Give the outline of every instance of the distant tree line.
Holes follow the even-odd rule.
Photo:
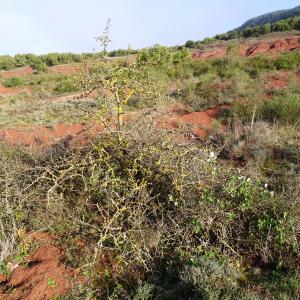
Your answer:
[[[108,53],[108,57],[120,57],[124,56],[138,53],[138,50],[130,49],[116,49],[118,50],[113,50],[109,52]]]
[[[247,38],[248,37],[255,37],[266,34],[272,32],[279,32],[295,30],[300,30],[300,17],[295,17],[291,18],[278,21],[272,24],[268,23],[262,25],[247,27],[244,30],[240,31],[228,31],[230,32],[224,34],[218,35],[215,38],[219,40],[228,40],[241,37]]]
[[[242,26],[236,30],[241,31],[249,27],[261,26],[268,23],[273,24],[281,20],[284,20],[289,19],[295,17],[299,17],[300,15],[300,6],[297,6],[296,8],[276,11],[259,16],[251,19],[245,22]]]
[[[263,25],[255,26],[248,27],[243,30],[233,30],[223,34],[219,34],[212,38],[207,38],[201,41],[194,41],[190,40],[185,43],[185,47],[190,48],[200,48],[204,45],[213,41],[218,40],[230,40],[240,38],[256,37],[273,32],[279,32],[295,30],[300,30],[300,17],[295,17],[291,18],[278,21],[272,24],[268,23]]]
[[[18,54],[14,56],[6,55],[0,55],[0,70],[10,70],[18,67],[31,66],[34,70],[42,72],[46,71],[47,67],[63,64],[74,63],[80,63],[83,59],[95,57],[98,58],[102,57],[101,51],[96,53],[84,53],[80,54],[68,53],[50,53],[45,55],[25,54]],[[108,53],[108,57],[116,57],[128,55],[137,53],[137,50],[125,49],[117,49],[119,50],[114,50]]]
[[[64,53],[51,53],[46,55],[24,54],[18,54],[14,56],[4,55],[0,56],[0,70],[8,70],[19,67],[30,66],[37,71],[45,71],[48,66],[52,66],[60,64],[64,64],[74,62],[80,62],[83,56],[82,54]]]

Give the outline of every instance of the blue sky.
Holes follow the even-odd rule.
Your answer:
[[[149,46],[158,43],[164,45],[172,45],[181,44],[189,39],[198,40],[208,36],[213,36],[218,33],[222,33],[239,26],[249,18],[265,13],[280,9],[290,8],[300,5],[300,1],[288,0],[158,0],[145,1],[141,0],[10,0],[0,0],[0,54],[33,53],[39,54],[53,52],[89,52],[98,46],[93,38],[101,32],[108,17],[112,18],[111,38],[113,42],[109,49],[133,47],[138,48]]]

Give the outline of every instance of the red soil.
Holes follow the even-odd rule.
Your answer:
[[[40,126],[35,128],[29,129],[13,128],[0,130],[0,137],[9,144],[14,145],[23,146],[35,149],[36,148],[45,148],[58,142],[62,139],[69,137],[72,139],[71,147],[75,147],[86,144],[91,134],[93,136],[104,129],[98,124],[94,123],[91,127],[84,124],[76,124],[72,125],[64,124],[59,124],[52,128],[44,127]],[[223,109],[228,109],[230,105],[222,105],[200,112],[196,112],[188,113],[187,109],[181,105],[176,105],[166,109],[165,112],[168,116],[156,118],[155,124],[158,128],[170,130],[178,130],[182,124],[193,127],[191,131],[194,136],[201,138],[205,138],[212,127],[213,120],[218,116]],[[124,116],[124,121],[128,122],[134,119],[137,115],[137,113],[131,113]]]
[[[292,51],[300,48],[300,40],[299,36],[290,36],[286,38],[280,38],[273,41],[267,42],[258,42],[254,44],[245,44],[240,47],[240,55],[244,57],[249,57],[258,55],[264,53],[273,55],[282,52],[288,51]],[[224,47],[220,47],[212,50],[195,52],[191,55],[195,59],[220,58],[225,56],[228,50]]]
[[[224,57],[226,54],[227,50],[224,48],[218,48],[211,50],[207,51],[195,52],[192,54],[192,57],[195,59],[201,59],[216,58]]]
[[[1,85],[0,86],[0,95],[12,95],[20,93],[23,90],[20,88],[13,88],[5,87]]]
[[[290,75],[292,76],[291,78],[296,80],[300,82],[300,71],[293,73],[286,71],[282,71],[275,74],[269,74],[267,77],[267,82],[266,87],[270,89],[280,89],[286,87],[288,84],[289,77]]]
[[[71,94],[60,96],[55,97],[48,99],[52,102],[56,102],[73,101],[78,101],[78,97],[79,97],[83,94],[81,93],[74,93],[72,94]],[[86,100],[88,98],[82,98],[84,99],[80,99],[82,100]]]
[[[40,145],[44,146],[48,146],[57,142],[61,139],[69,136],[73,137],[81,133],[85,128],[83,124],[76,124],[72,125],[64,124],[60,124],[52,128],[42,127],[42,126],[31,129],[18,129],[14,128],[8,129],[4,129],[0,130],[0,138],[2,138],[10,144],[34,148]]]
[[[26,67],[18,68],[12,70],[6,71],[0,71],[0,77],[6,78],[15,77],[19,77],[26,76],[32,74],[33,74],[33,69],[31,67],[27,66]]]
[[[48,72],[51,74],[71,75],[76,73],[78,69],[78,64],[66,64],[62,65],[58,65],[54,66],[48,68]],[[4,78],[19,77],[27,76],[33,74],[34,72],[32,68],[28,66],[24,67],[18,68],[12,70],[6,71],[0,71],[0,77]]]
[[[28,86],[28,87],[17,88],[13,88],[5,87],[0,84],[0,95],[11,95],[9,96],[16,95],[22,93],[32,94],[32,87]]]
[[[181,126],[192,126],[192,130],[191,133],[196,137],[203,138],[207,137],[208,133],[212,128],[212,124],[214,120],[218,117],[222,110],[229,109],[230,105],[221,105],[216,107],[205,110],[201,112],[196,112],[188,113],[181,115],[173,116],[165,118],[160,118],[162,119],[156,121],[156,126],[159,128],[172,130],[177,129]]]
[[[176,103],[176,104],[170,106],[166,106],[163,110],[164,115],[165,114],[172,115],[182,115],[190,113],[190,112],[184,104],[180,103]]]
[[[289,73],[287,72],[282,72],[280,73],[275,75],[273,74],[268,76],[267,79],[267,87],[273,89],[277,89],[284,88],[287,84]]]
[[[59,65],[53,66],[48,68],[48,72],[51,74],[55,74],[70,75],[75,74],[78,70],[78,64],[65,64],[63,65]]]
[[[241,54],[244,56],[254,56],[263,53],[276,54],[280,52],[291,51],[298,49],[300,49],[300,41],[299,37],[295,36],[290,36],[292,37],[278,39],[273,42],[265,43],[267,42],[261,42],[254,45],[247,46],[244,53]]]
[[[26,267],[19,266],[14,270],[9,278],[2,278],[0,289],[0,298],[7,300],[39,300],[37,299],[49,300],[67,294],[71,287],[71,279],[74,274],[75,273],[68,269],[62,264],[62,251],[52,244],[53,238],[47,234],[41,233],[31,234],[30,241],[38,242],[40,246],[27,260],[28,263]]]

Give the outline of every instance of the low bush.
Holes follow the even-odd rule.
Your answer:
[[[62,94],[74,92],[78,90],[77,86],[74,83],[70,78],[66,78],[64,79],[59,81],[54,90],[56,94]]]
[[[273,100],[265,102],[259,108],[262,119],[273,123],[278,122],[284,124],[288,124],[296,126],[300,126],[300,96],[297,94],[287,93],[287,94],[275,97]]]
[[[10,56],[6,55],[2,55],[1,57],[0,55],[0,70],[9,70],[14,68],[15,66],[14,59]]]
[[[263,55],[259,55],[259,56],[248,58],[246,58],[244,64],[243,68],[250,76],[254,78],[258,77],[261,73],[263,71],[268,70],[272,70],[276,67],[274,67],[274,63],[271,58],[268,57]]]
[[[282,53],[279,57],[275,59],[274,63],[275,67],[279,70],[285,69],[291,70],[298,69],[300,66],[300,51],[294,51],[292,52]]]
[[[2,83],[5,85],[3,86],[10,87],[14,87],[21,86],[25,83],[24,82],[21,78],[17,77],[12,77],[10,78],[4,81],[6,82]]]
[[[47,67],[45,63],[41,60],[39,59],[35,59],[30,62],[30,68],[31,66],[33,70],[37,72],[45,72],[47,71]]]
[[[168,142],[168,138],[157,131],[146,137],[144,126],[142,135],[113,136],[103,136],[91,146],[82,149],[66,151],[66,145],[54,147],[45,155],[33,158],[12,154],[10,159],[1,165],[1,174],[5,174],[4,167],[13,162],[26,166],[14,174],[15,167],[8,169],[11,183],[9,193],[2,191],[0,205],[17,204],[10,208],[13,223],[9,223],[6,215],[1,216],[1,222],[6,225],[4,233],[12,232],[16,240],[15,221],[22,230],[40,230],[45,228],[57,236],[59,245],[64,249],[67,262],[88,276],[88,281],[82,289],[96,297],[130,297],[143,292],[154,297],[172,297],[178,299],[189,297],[208,297],[212,293],[220,298],[224,295],[238,295],[243,292],[243,282],[252,283],[251,273],[256,266],[264,270],[269,264],[282,265],[288,268],[294,268],[297,257],[294,247],[298,237],[291,226],[289,206],[259,180],[238,172],[218,162],[216,151],[196,144],[184,147]],[[78,240],[84,240],[86,245],[81,251],[73,245]]]

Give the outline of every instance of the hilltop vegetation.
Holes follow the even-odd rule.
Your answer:
[[[216,34],[215,39],[220,40],[228,40],[238,38],[242,38],[255,37],[273,32],[283,32],[295,30],[300,30],[300,16],[299,16],[291,18],[282,20],[281,20],[271,24],[272,23],[267,23],[263,25],[252,26],[246,27],[246,28],[242,30],[238,30],[230,31],[224,34],[217,35]]]
[[[299,17],[300,15],[300,6],[298,6],[292,9],[289,9],[277,11],[270,13],[265,14],[251,19],[245,22],[242,26],[237,29],[237,31],[242,31],[246,29],[248,27],[252,27],[261,26],[267,24],[273,24],[283,20],[289,19],[295,17]]]
[[[85,53],[81,54],[67,53],[51,53],[46,55],[24,54],[18,54],[14,56],[4,55],[0,55],[0,70],[9,70],[20,67],[28,66],[32,67],[35,71],[46,71],[47,66],[54,66],[62,64],[77,63],[81,62],[85,59],[93,58],[102,58],[104,53]],[[136,51],[131,49],[127,50],[121,49],[109,51],[108,56],[110,57],[123,56],[136,53]]]
[[[226,40],[241,39],[245,38],[262,36],[269,33],[276,32],[286,32],[296,30],[300,30],[300,6],[297,6],[295,9],[279,11],[263,15],[252,19],[246,22],[240,27],[222,34],[218,34],[212,38],[206,38],[201,41],[194,41],[190,40],[185,43],[185,47],[190,48],[200,48],[216,40]]]
[[[212,38],[206,38],[201,41],[195,41],[189,40],[185,43],[184,47],[189,48],[202,48],[211,43],[217,40],[230,40],[261,36],[273,32],[283,32],[295,30],[300,30],[300,6],[293,9],[281,11],[268,14],[249,20],[239,28],[223,34],[219,34]],[[68,53],[51,53],[43,55],[27,54],[18,54],[14,56],[6,55],[0,55],[0,70],[11,70],[20,67],[29,66],[37,72],[45,72],[48,67],[54,66],[62,64],[79,63],[87,59],[100,59],[104,56],[102,51],[97,53],[84,53],[80,54]],[[107,56],[112,58],[117,57],[121,57],[136,54],[142,50],[126,49],[118,49],[107,52]],[[181,50],[183,46],[177,46],[169,48],[173,51]]]

